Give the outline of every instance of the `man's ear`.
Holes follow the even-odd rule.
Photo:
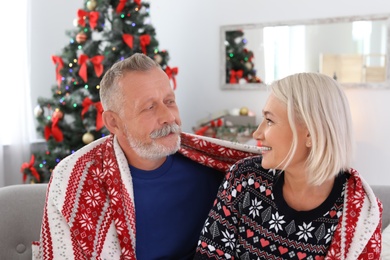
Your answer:
[[[116,134],[119,129],[120,129],[119,124],[120,124],[120,120],[118,116],[115,112],[108,110],[109,111],[104,111],[102,115],[103,121],[106,127],[111,133]]]

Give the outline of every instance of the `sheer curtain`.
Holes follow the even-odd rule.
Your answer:
[[[3,2],[0,11],[0,23],[2,26],[0,69],[1,82],[0,107],[0,186],[22,183],[22,176],[20,169],[22,163],[30,160],[30,141],[34,131],[30,93],[29,76],[29,30],[28,26],[29,22],[29,5],[30,0],[19,0],[17,3],[10,1]]]

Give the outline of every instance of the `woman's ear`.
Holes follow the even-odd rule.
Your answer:
[[[111,133],[115,134],[119,130],[119,126],[120,120],[116,113],[112,111],[108,110],[109,111],[104,111],[102,115],[103,121],[106,127]]]

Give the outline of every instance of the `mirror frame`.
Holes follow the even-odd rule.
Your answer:
[[[346,88],[371,88],[390,89],[390,14],[374,14],[376,15],[354,16],[338,17],[318,19],[300,20],[273,22],[254,24],[225,25],[220,27],[220,85],[222,90],[266,90],[266,83],[229,84],[226,83],[226,48],[225,44],[226,32],[229,31],[262,28],[266,27],[300,25],[310,25],[323,24],[338,23],[360,21],[385,20],[386,24],[387,37],[386,42],[386,57],[385,61],[386,65],[386,78],[384,82],[347,83],[341,83],[342,86]]]

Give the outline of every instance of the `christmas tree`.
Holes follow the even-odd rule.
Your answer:
[[[34,114],[38,122],[37,131],[46,139],[46,150],[32,154],[30,161],[23,164],[21,168],[24,182],[33,183],[44,183],[49,181],[53,169],[62,159],[90,142],[109,134],[102,121],[102,108],[99,95],[99,84],[106,70],[117,61],[122,60],[138,52],[144,53],[158,62],[171,80],[173,88],[176,88],[175,76],[177,72],[177,68],[168,67],[169,55],[167,51],[159,49],[155,30],[150,21],[149,14],[150,4],[139,0],[89,0],[84,2],[83,8],[76,11],[77,16],[74,23],[75,29],[66,33],[70,39],[59,55],[53,55],[52,60],[55,67],[56,82],[52,87],[52,98],[39,97],[37,106],[34,110]]]
[[[244,81],[244,83],[260,83],[262,82],[260,78],[256,76],[256,72],[253,61],[254,57],[254,53],[246,48],[247,40],[244,36],[243,30],[227,31],[226,34],[226,83],[233,84],[243,83],[240,81]]]

